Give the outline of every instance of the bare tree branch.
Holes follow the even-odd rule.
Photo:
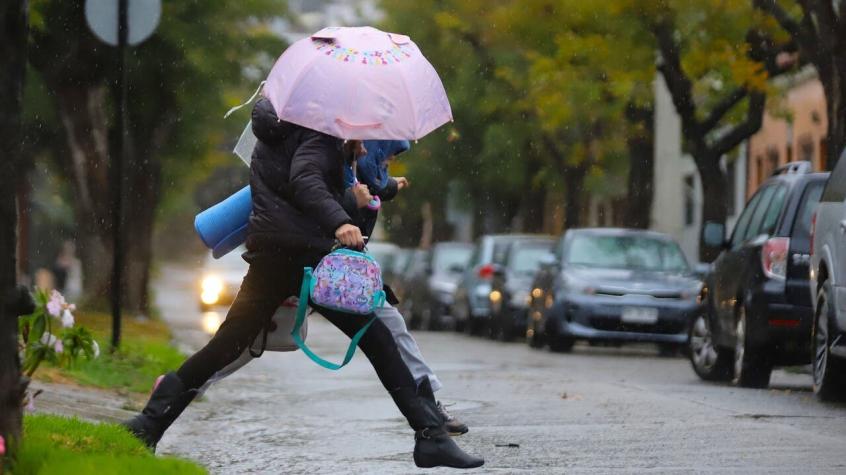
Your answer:
[[[740,87],[731,92],[731,93],[716,104],[706,118],[700,125],[702,133],[706,134],[715,128],[729,111],[749,94],[746,87]]]
[[[806,11],[801,24],[780,6],[777,0],[755,0],[754,5],[759,9],[770,14],[782,27],[786,31],[807,51],[812,50],[816,37],[812,29],[808,31],[806,21],[809,21],[809,16]]]
[[[733,127],[709,147],[713,150],[716,157],[720,157],[733,149],[761,128],[766,97],[764,93],[755,92],[749,95],[749,103],[746,120],[742,123],[738,124]]]
[[[696,111],[692,93],[692,84],[681,66],[680,57],[680,49],[673,36],[673,27],[665,20],[652,25],[652,30],[657,41],[661,59],[658,67],[667,85],[677,112],[682,120],[682,126],[686,136],[693,137],[699,135],[699,123],[696,117]]]

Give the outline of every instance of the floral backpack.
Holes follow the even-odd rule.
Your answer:
[[[377,317],[373,316],[352,338],[343,361],[340,365],[333,363],[319,357],[309,348],[301,337],[300,329],[305,321],[309,298],[314,304],[330,309],[352,314],[361,315],[371,314],[385,303],[385,294],[379,265],[372,256],[365,253],[347,249],[337,249],[323,258],[315,268],[306,267],[300,293],[296,319],[291,335],[298,347],[317,364],[327,369],[336,370],[346,365],[353,357],[357,344]]]

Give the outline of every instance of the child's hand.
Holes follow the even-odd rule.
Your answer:
[[[360,208],[366,207],[373,198],[369,191],[368,187],[363,184],[358,184],[353,186],[353,193],[355,197],[356,201],[357,207]]]
[[[394,177],[395,181],[397,182],[398,190],[402,190],[410,186],[410,183],[408,179],[404,177]]]

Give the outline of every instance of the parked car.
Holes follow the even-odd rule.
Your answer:
[[[772,368],[779,365],[805,364],[810,362],[810,339],[813,315],[809,278],[810,223],[828,174],[812,172],[808,162],[795,162],[781,168],[758,189],[740,215],[730,239],[725,240],[723,224],[706,223],[703,236],[706,245],[723,247],[722,251],[714,263],[703,292],[706,308],[691,328],[690,357],[694,371],[704,380],[734,380],[736,384],[746,387],[768,387]]]
[[[402,293],[402,283],[404,279],[404,273],[410,260],[416,251],[415,249],[407,248],[399,248],[397,251],[390,270],[383,277],[384,281],[389,285],[397,296],[397,297],[401,297]]]
[[[470,244],[455,242],[442,242],[434,245],[432,249],[426,254],[423,265],[419,267],[409,282],[407,294],[410,301],[410,325],[412,329],[438,330],[442,328],[446,318],[451,317],[457,283],[464,271],[474,247]]]
[[[814,320],[812,337],[814,392],[823,400],[846,400],[846,332],[846,157],[845,152],[840,158],[823,191],[813,219],[812,232],[810,283],[814,308]]]
[[[464,330],[471,334],[478,334],[487,324],[490,317],[490,295],[495,263],[503,262],[506,250],[511,243],[519,240],[540,239],[547,239],[543,236],[526,234],[497,234],[495,235],[485,235],[478,238],[468,265],[460,280],[456,291],[454,311],[455,321],[455,330],[460,331]]]
[[[669,236],[652,231],[604,228],[568,230],[556,245],[554,254],[546,258],[534,281],[531,293],[530,318],[527,339],[530,345],[539,347],[546,343],[552,351],[569,351],[577,340],[618,343],[627,341],[654,342],[666,349],[675,349],[686,343],[690,324],[701,309],[699,297],[701,286],[677,243]]]
[[[207,256],[200,273],[198,300],[200,310],[206,312],[216,307],[231,305],[240,287],[242,281],[247,272],[248,264],[241,256],[244,251],[243,246],[225,255],[219,259],[214,259],[210,251]]]
[[[367,245],[366,250],[378,263],[382,272],[383,282],[387,283],[392,279],[395,262],[400,252],[399,246],[386,242],[374,242]]]
[[[491,315],[488,331],[489,338],[510,341],[517,337],[526,335],[529,300],[533,280],[543,257],[550,253],[555,242],[554,237],[544,239],[518,240],[509,245],[502,264],[495,264],[492,288],[490,295]]]
[[[426,260],[428,255],[428,251],[421,249],[413,249],[410,255],[407,259],[402,271],[397,277],[392,285],[392,289],[399,300],[399,308],[409,327],[411,324],[411,309],[413,304],[412,300],[411,289],[412,282],[414,278],[418,273],[422,272],[426,264]]]

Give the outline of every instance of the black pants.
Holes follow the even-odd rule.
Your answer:
[[[199,388],[215,373],[234,361],[249,346],[283,301],[293,295],[298,295],[302,280],[303,267],[315,265],[319,259],[313,256],[279,256],[272,258],[251,257],[248,272],[224,322],[206,346],[186,360],[176,373],[189,388]],[[385,388],[392,394],[401,389],[415,390],[416,385],[410,372],[402,360],[394,339],[388,328],[377,318],[360,341],[358,345],[370,361]],[[351,338],[373,315],[353,315],[313,306],[320,313]]]

